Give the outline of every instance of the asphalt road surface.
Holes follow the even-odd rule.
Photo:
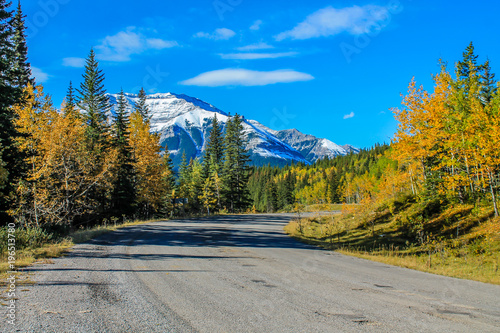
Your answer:
[[[433,275],[350,257],[304,245],[286,236],[282,231],[292,214],[231,216],[159,222],[120,229],[89,243],[76,246],[66,257],[55,259],[53,264],[36,265],[28,269],[37,285],[18,288],[16,327],[4,322],[0,323],[0,331],[41,332],[315,332],[500,332],[500,286],[491,285]]]

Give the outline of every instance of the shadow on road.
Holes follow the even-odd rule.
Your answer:
[[[227,247],[270,248],[303,248],[310,249],[314,247],[298,242],[283,233],[282,228],[294,217],[290,215],[230,215],[196,219],[176,220],[175,226],[167,222],[161,222],[148,225],[137,226],[119,230],[113,236],[120,236],[121,242],[117,238],[111,242],[104,238],[95,241],[109,245],[122,245],[125,241],[127,246],[146,246],[150,245],[159,246],[201,247]]]
[[[294,216],[290,214],[283,215],[238,215],[210,217],[160,222],[124,228],[104,235],[87,243],[94,245],[92,248],[78,247],[69,253],[67,257],[87,259],[116,259],[150,261],[178,259],[228,260],[247,259],[256,259],[250,256],[233,256],[227,255],[222,252],[218,255],[186,255],[173,253],[168,247],[204,247],[217,248],[232,247],[255,248],[297,248],[313,250],[317,250],[317,248],[299,242],[284,234],[282,229]],[[60,268],[45,265],[43,266],[31,266],[25,270],[30,271],[56,270],[61,271],[90,271],[94,269]],[[143,247],[140,253],[129,253],[110,249],[117,246],[136,247]],[[164,251],[156,249],[155,253],[147,253],[147,246],[165,247]],[[129,271],[159,272],[153,269],[133,269]],[[95,269],[95,271],[113,271],[113,269]],[[166,274],[171,271],[165,269]]]

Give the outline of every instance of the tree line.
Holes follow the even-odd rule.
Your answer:
[[[379,164],[379,158],[390,146],[377,144],[369,149],[362,149],[356,154],[352,153],[347,155],[321,159],[310,165],[300,163],[281,167],[267,166],[255,168],[249,180],[249,189],[254,210],[262,212],[292,211],[295,204],[308,205],[320,204],[355,203],[359,201],[359,194],[346,191],[355,178],[369,172],[373,172],[380,176],[383,168]]]

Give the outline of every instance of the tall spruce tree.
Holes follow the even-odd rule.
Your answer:
[[[237,114],[229,119],[226,125],[225,142],[226,151],[225,152],[225,159],[223,167],[224,183],[224,195],[227,206],[231,212],[240,211],[248,206],[249,200],[249,195],[247,186],[249,174],[249,170],[248,163],[250,160],[248,152],[246,148],[246,141],[243,132],[242,118]]]
[[[104,86],[104,75],[95,58],[95,53],[92,48],[86,60],[85,69],[83,76],[83,81],[78,89],[77,106],[82,112],[82,117],[85,125],[85,138],[86,148],[91,154],[94,160],[92,162],[93,169],[90,176],[98,178],[94,185],[87,193],[88,197],[95,201],[98,205],[95,210],[97,218],[103,217],[107,212],[111,203],[110,199],[113,195],[110,193],[114,188],[107,183],[111,180],[98,175],[103,175],[103,171],[114,164],[116,158],[111,146],[112,146],[108,122],[108,115],[110,108],[110,104]]]
[[[83,81],[77,90],[79,94],[77,105],[84,113],[85,119],[87,123],[87,137],[91,150],[100,144],[105,144],[104,136],[108,132],[107,115],[110,109],[110,104],[104,86],[104,75],[95,57],[95,53],[92,48],[86,60],[85,71],[83,75]]]
[[[475,49],[473,43],[474,42],[470,42],[466,49],[463,53],[463,59],[457,63],[457,77],[461,80],[468,81],[469,78],[472,72],[478,68],[477,60],[479,56],[475,54]]]
[[[134,106],[134,110],[140,113],[142,117],[146,120],[149,120],[150,116],[149,113],[149,109],[146,103],[147,96],[145,91],[142,87],[138,95],[138,100],[135,104]]]
[[[131,216],[134,212],[136,198],[135,177],[135,172],[133,164],[131,148],[129,142],[129,118],[127,114],[126,105],[127,105],[123,90],[121,90],[119,96],[114,118],[113,135],[114,145],[118,153],[115,169],[115,178],[111,200],[112,209],[115,214]]]
[[[223,165],[224,153],[225,146],[223,132],[219,122],[215,114],[212,120],[212,128],[207,142],[203,159],[203,174],[204,178],[208,178],[210,173],[211,163],[217,164],[218,169],[221,170]]]
[[[482,67],[483,70],[481,80],[481,90],[480,94],[481,96],[481,100],[484,105],[488,105],[492,100],[497,90],[497,86],[495,78],[495,74],[492,72],[489,59],[488,59]]]
[[[7,211],[10,207],[14,197],[13,193],[15,184],[22,177],[23,171],[23,158],[20,154],[14,140],[20,136],[14,125],[15,115],[11,108],[18,100],[21,93],[21,89],[12,85],[12,78],[11,74],[13,65],[13,56],[12,33],[11,22],[12,14],[8,9],[10,4],[4,0],[0,0],[0,144],[3,148],[2,158],[7,176],[4,187],[0,191],[0,218],[1,224],[10,220]]]
[[[76,103],[74,93],[74,89],[72,85],[72,82],[70,81],[66,96],[64,102],[63,112],[65,116],[71,115],[78,116],[79,114],[77,110],[76,109]]]
[[[179,197],[182,198],[188,198],[189,196],[190,171],[185,151],[184,150],[182,155],[181,162],[181,163],[179,167],[178,186],[179,190]]]
[[[25,15],[23,15],[20,1],[19,0],[16,12],[11,21],[12,33],[12,64],[10,76],[11,76],[11,83],[14,87],[21,88],[26,87],[28,83],[34,84],[34,80],[31,79],[31,69],[30,64],[28,61],[28,48],[26,42],[26,36]]]

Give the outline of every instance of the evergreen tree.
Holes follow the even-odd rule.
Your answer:
[[[163,200],[163,205],[162,209],[165,214],[167,214],[173,210],[172,199],[175,199],[174,193],[175,189],[175,180],[173,168],[173,163],[169,152],[167,147],[165,147],[165,152],[162,159],[162,169],[163,169],[161,181],[163,184],[163,195],[162,202]]]
[[[77,107],[74,94],[74,89],[72,85],[72,82],[70,81],[66,96],[64,102],[63,112],[65,116],[71,116],[76,118],[80,118],[81,115],[77,109]]]
[[[34,80],[31,79],[31,68],[28,59],[28,50],[26,42],[26,38],[25,15],[23,15],[20,1],[19,0],[16,12],[11,21],[12,31],[13,32],[12,41],[13,46],[12,53],[12,66],[10,75],[11,77],[11,83],[14,87],[21,88],[26,87],[28,83],[34,84]]]
[[[144,88],[141,88],[140,93],[139,91],[138,98],[139,100],[135,103],[134,108],[134,110],[140,113],[143,118],[149,120],[150,116],[149,115],[149,110],[146,101],[147,96],[145,91]]]
[[[250,160],[248,152],[246,148],[246,141],[243,132],[242,118],[237,114],[229,119],[226,125],[225,142],[226,151],[223,172],[224,176],[225,200],[231,212],[239,211],[247,207],[249,202],[249,196],[247,184],[248,183],[249,171],[248,163]]]
[[[114,145],[117,150],[118,154],[117,162],[115,166],[115,180],[113,185],[113,189],[111,201],[112,207],[115,213],[120,215],[124,214],[130,216],[134,211],[134,205],[136,198],[136,190],[134,185],[135,181],[135,172],[133,164],[131,149],[129,142],[129,118],[126,112],[126,100],[122,89],[119,96],[114,119]]]
[[[339,182],[339,178],[336,171],[334,169],[330,174],[328,178],[328,201],[331,203],[338,203],[340,202],[340,198],[338,190],[340,185]]]
[[[481,99],[484,105],[488,105],[492,100],[497,90],[497,87],[494,73],[492,73],[489,60],[483,65],[483,69],[481,81],[481,89],[480,96],[481,94]]]
[[[212,120],[212,127],[205,149],[203,160],[203,174],[204,178],[208,178],[211,166],[210,164],[213,163],[217,164],[217,167],[221,170],[223,165],[224,153],[225,146],[224,145],[224,138],[223,134],[222,129],[215,114]]]
[[[86,60],[85,70],[83,76],[83,81],[80,85],[80,89],[77,89],[78,95],[77,106],[83,112],[82,116],[85,124],[86,149],[91,152],[94,159],[91,164],[94,166],[94,175],[101,174],[109,165],[116,166],[118,155],[116,149],[113,148],[107,118],[110,108],[109,102],[104,85],[104,75],[95,58],[95,53],[92,48]],[[98,213],[103,214],[109,209],[110,197],[117,194],[112,195],[113,187],[110,188],[104,181],[96,183],[94,187],[88,191],[88,195],[100,204],[96,209]],[[116,175],[120,178],[124,175]]]
[[[463,53],[463,59],[457,63],[457,78],[462,81],[469,82],[469,78],[472,73],[477,70],[478,66],[477,61],[478,57],[475,53],[475,49],[472,41],[466,49]]]
[[[6,222],[10,219],[6,213],[12,202],[14,197],[13,193],[14,185],[22,176],[24,168],[23,163],[24,158],[20,154],[16,146],[15,141],[19,136],[14,124],[15,118],[15,114],[11,108],[18,100],[22,90],[11,85],[11,69],[13,66],[12,58],[13,52],[13,47],[11,43],[12,37],[12,30],[10,24],[12,15],[8,8],[9,4],[4,0],[0,0],[0,143],[3,148],[3,154],[2,158],[8,178],[4,187],[0,192],[0,221]]]
[[[270,212],[274,212],[278,211],[278,200],[277,187],[275,182],[271,179],[267,181],[266,188],[266,196],[265,194],[266,199],[267,211]]]
[[[189,194],[190,172],[185,151],[183,151],[181,162],[179,169],[178,185],[179,191],[179,197],[182,198],[188,198]]]
[[[93,149],[100,144],[105,144],[105,135],[108,131],[107,118],[107,114],[110,110],[110,106],[104,85],[104,73],[99,69],[99,65],[95,58],[95,53],[92,48],[86,60],[85,71],[83,75],[83,81],[77,90],[79,94],[77,105],[84,113],[87,124],[87,137],[89,141],[90,148]]]

